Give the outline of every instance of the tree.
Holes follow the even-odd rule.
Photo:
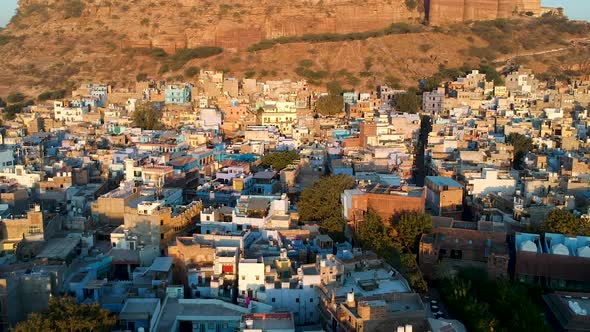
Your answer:
[[[401,86],[399,78],[398,78],[394,76],[390,75],[386,77],[384,81],[387,86],[394,89],[399,89]]]
[[[394,223],[394,227],[397,232],[397,238],[402,246],[412,252],[417,252],[417,245],[421,235],[432,232],[432,219],[430,214],[412,211],[408,211],[399,215],[399,220]]]
[[[542,229],[547,232],[558,233],[569,235],[590,235],[590,223],[582,218],[577,218],[571,213],[565,210],[560,209],[556,209],[551,211],[546,219],[542,225]]]
[[[523,169],[524,165],[524,158],[528,152],[532,149],[532,140],[524,135],[517,133],[511,133],[508,137],[508,142],[514,147],[513,164],[513,169]]]
[[[6,106],[3,113],[4,119],[9,120],[14,120],[17,114],[21,113],[23,108],[23,104],[19,103],[15,104],[11,104]]]
[[[394,249],[393,243],[387,235],[387,232],[381,218],[374,211],[370,211],[365,214],[364,219],[358,226],[356,233],[356,238],[360,243],[361,247],[372,250],[380,256],[387,258],[390,257]]]
[[[323,177],[312,185],[304,189],[298,203],[299,217],[304,222],[317,221],[323,231],[328,233],[336,239],[343,239],[345,221],[342,216],[342,208],[340,200],[340,196],[344,190],[350,189],[354,187],[355,181],[351,176],[339,175],[337,176],[329,176]]]
[[[327,83],[327,88],[329,95],[336,96],[340,95],[343,93],[343,89],[339,82],[337,81],[331,81]]]
[[[193,66],[186,68],[184,72],[184,76],[188,78],[192,78],[193,77],[200,73],[200,68],[198,67]]]
[[[279,171],[285,168],[295,160],[299,158],[299,156],[296,151],[292,150],[287,151],[273,152],[265,154],[261,160],[261,165],[265,167],[271,167],[276,170]]]
[[[74,298],[70,297],[58,298],[52,297],[49,302],[49,306],[47,311],[43,313],[32,313],[27,320],[20,323],[15,327],[14,332],[50,331],[54,331],[58,332],[63,331],[84,331],[93,332],[110,331],[116,322],[116,318],[110,314],[108,310],[103,309],[97,304],[88,305],[86,304],[77,304]]]
[[[136,76],[136,81],[138,82],[142,82],[147,81],[148,77],[149,76],[145,73],[138,73]]]
[[[64,98],[66,94],[66,90],[65,89],[61,89],[59,90],[51,91],[47,91],[42,93],[38,95],[37,99],[40,101],[53,100],[60,99]]]
[[[16,92],[8,95],[7,100],[8,103],[19,103],[24,101],[25,100],[25,96],[21,93],[20,92]]]
[[[422,92],[430,92],[434,90],[438,89],[441,83],[443,78],[442,78],[441,74],[436,74],[432,76],[425,79],[421,81],[420,86]]]
[[[541,291],[520,284],[498,279],[494,280],[489,279],[486,272],[480,269],[465,269],[459,271],[456,276],[450,277],[442,280],[440,290],[441,295],[447,307],[454,316],[461,317],[468,331],[538,331],[546,332],[551,331],[544,319],[541,295]],[[514,310],[514,308],[521,308],[521,310]]]
[[[135,110],[133,114],[133,121],[134,125],[141,128],[145,130],[157,130],[162,128],[163,126],[160,120],[161,116],[159,112],[152,103],[141,103],[137,105]]]
[[[417,113],[420,107],[420,98],[417,94],[417,89],[411,88],[406,92],[402,94],[395,96],[395,107],[398,112],[407,113]]]
[[[338,95],[326,95],[328,96],[323,96],[318,99],[316,103],[316,111],[321,114],[327,116],[331,116],[339,114],[343,112],[344,108],[344,101],[342,96]]]
[[[64,10],[65,18],[74,18],[79,17],[81,16],[83,12],[85,7],[83,2],[80,0],[65,0],[64,3]]]
[[[500,85],[504,84],[504,82],[502,76],[497,72],[495,68],[488,66],[482,65],[479,70],[480,72],[486,75],[486,79],[489,80],[493,81],[495,85]]]

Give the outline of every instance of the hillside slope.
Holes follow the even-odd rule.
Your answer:
[[[568,54],[583,54],[587,47],[580,43],[573,47],[569,41],[589,37],[588,26],[554,18],[538,19],[524,18],[514,21],[503,20],[438,27],[420,26],[423,16],[419,6],[409,11],[404,0],[379,1],[341,0],[324,1],[246,0],[212,2],[205,0],[137,0],[120,2],[101,0],[21,0],[18,14],[5,30],[0,31],[0,97],[17,90],[35,96],[41,92],[75,85],[81,82],[98,81],[124,86],[132,84],[140,72],[154,78],[174,80],[190,79],[190,67],[226,70],[234,75],[262,78],[305,78],[318,86],[336,78],[346,86],[366,86],[395,78],[403,85],[415,84],[416,80],[437,73],[441,64],[447,67],[474,66],[502,57],[509,58],[522,53],[548,49],[565,48],[564,52],[526,60],[529,66],[545,69],[555,66],[585,71],[587,64],[578,65],[585,57]]]

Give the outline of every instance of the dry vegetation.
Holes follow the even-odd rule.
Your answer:
[[[176,80],[194,77],[196,68],[223,70],[239,77],[272,78],[305,78],[317,86],[336,80],[345,87],[368,87],[386,80],[404,86],[414,85],[417,80],[437,73],[441,65],[450,68],[488,64],[499,58],[506,58],[536,51],[569,46],[570,40],[589,37],[589,26],[551,17],[479,22],[436,28],[409,22],[355,31],[309,33],[274,39],[256,35],[243,35],[243,30],[254,24],[253,17],[287,10],[268,2],[256,7],[239,4],[218,3],[203,1],[203,5],[174,11],[168,1],[152,2],[137,0],[123,2],[91,0],[67,0],[48,5],[32,4],[21,10],[9,27],[0,33],[0,97],[16,90],[34,96],[46,91],[70,87],[84,81],[100,81],[128,85],[145,76]],[[560,70],[581,71],[588,70],[587,47],[582,46],[558,53],[518,58],[517,61],[538,70],[556,73]],[[218,30],[229,29],[222,41],[216,40],[218,34],[204,33],[200,26]],[[332,8],[321,13],[329,23]]]

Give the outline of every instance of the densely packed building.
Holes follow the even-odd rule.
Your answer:
[[[313,90],[306,82],[241,80],[225,76],[222,72],[202,71],[195,83],[138,82],[133,89],[117,89],[109,85],[86,84],[73,91],[70,97],[28,107],[13,119],[2,121],[0,159],[0,322],[4,329],[47,307],[50,296],[69,293],[80,303],[96,303],[118,315],[118,329],[140,331],[231,331],[335,331],[459,331],[460,323],[435,316],[424,297],[413,290],[407,278],[383,258],[359,247],[354,234],[373,211],[386,225],[403,211],[432,214],[433,230],[419,239],[418,267],[428,280],[465,266],[483,268],[490,276],[585,290],[590,280],[590,240],[581,234],[530,233],[555,209],[569,210],[583,222],[590,220],[590,166],[588,152],[588,126],[589,80],[551,86],[536,79],[532,72],[522,69],[508,74],[503,85],[495,84],[477,70],[422,94],[422,114],[400,113],[394,100],[405,91],[380,86],[374,91],[344,92],[341,113],[329,116],[315,114],[315,105],[322,92]],[[345,175],[354,178],[354,188],[340,192],[341,215],[346,221],[346,240],[338,242],[315,226],[299,222],[297,201],[302,191],[324,175]],[[262,166],[261,157],[273,151],[297,151],[297,158],[280,170]],[[144,129],[138,127],[133,113],[144,112],[148,104],[163,126]],[[530,141],[525,150],[514,144],[516,137]]]

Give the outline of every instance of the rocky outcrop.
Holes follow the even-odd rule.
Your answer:
[[[429,0],[428,17],[430,23],[436,25],[458,22],[470,21],[489,20],[504,18],[509,18],[524,13],[530,12],[536,15],[540,14],[541,10],[540,0]]]

